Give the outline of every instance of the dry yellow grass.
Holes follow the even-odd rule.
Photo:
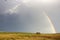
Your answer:
[[[0,40],[60,40],[60,34],[42,34],[30,33],[25,33],[13,32],[0,32]]]

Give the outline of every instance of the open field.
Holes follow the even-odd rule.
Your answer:
[[[60,33],[52,34],[44,34],[40,33],[40,34],[33,33],[29,33],[17,32],[0,32],[0,40],[60,40]]]

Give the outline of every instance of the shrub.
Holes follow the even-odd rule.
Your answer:
[[[40,32],[36,32],[36,34],[40,34]]]

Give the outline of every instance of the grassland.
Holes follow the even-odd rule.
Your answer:
[[[52,34],[44,34],[40,33],[40,34],[33,33],[29,33],[17,32],[0,32],[0,40],[60,40],[60,33]]]

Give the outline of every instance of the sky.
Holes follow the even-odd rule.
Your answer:
[[[54,28],[58,34],[59,32],[60,34],[60,20],[59,22],[60,18],[59,19],[60,15],[60,0],[10,0],[4,1],[6,0],[0,0],[0,31],[13,32],[35,32],[48,33],[53,33],[53,29],[52,31],[51,26],[47,17],[46,18],[46,14],[45,16],[44,13],[47,14],[47,15],[51,21],[52,25],[53,23]]]

